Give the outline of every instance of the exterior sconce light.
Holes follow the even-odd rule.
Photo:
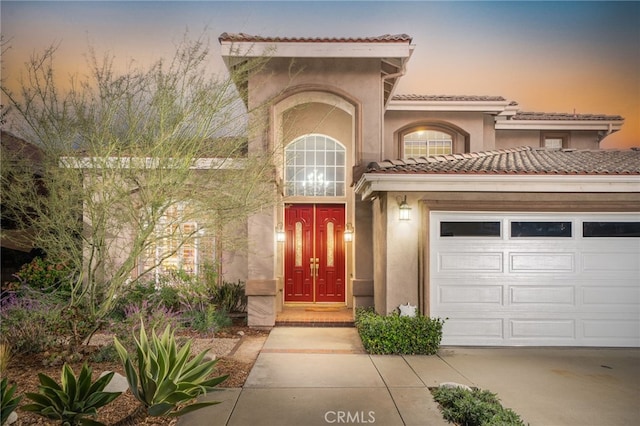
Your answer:
[[[408,204],[406,200],[406,194],[403,199],[400,203],[399,208],[399,220],[403,221],[407,221],[410,220],[410,216],[411,208]]]
[[[282,223],[278,223],[277,227],[276,228],[276,241],[279,242],[284,242],[286,237],[285,238],[286,235]]]
[[[346,242],[351,242],[353,241],[354,233],[353,225],[351,223],[347,223],[343,234],[345,243]]]

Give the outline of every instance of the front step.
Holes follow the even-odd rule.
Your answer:
[[[353,310],[345,306],[315,305],[303,306],[285,306],[282,311],[277,314],[276,318],[275,325],[279,327],[354,327],[354,321]]]
[[[305,321],[276,320],[275,325],[277,327],[355,327],[354,321],[311,321],[313,322]]]

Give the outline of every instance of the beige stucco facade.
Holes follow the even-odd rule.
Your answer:
[[[343,40],[283,39],[223,35],[220,40],[228,67],[249,57],[269,57],[267,65],[248,78],[247,108],[260,112],[253,119],[264,123],[263,130],[250,135],[249,154],[272,150],[276,156],[275,208],[252,217],[246,225],[250,243],[246,260],[249,326],[271,327],[283,305],[283,247],[276,242],[275,229],[283,220],[285,205],[299,203],[335,203],[345,205],[346,219],[355,229],[354,242],[346,243],[346,266],[347,290],[344,305],[351,307],[372,306],[380,313],[388,313],[407,302],[428,313],[429,261],[429,212],[436,210],[492,211],[640,211],[639,193],[597,191],[592,193],[575,188],[558,192],[546,184],[528,189],[520,183],[492,183],[491,189],[474,190],[470,181],[461,186],[454,182],[446,189],[431,190],[428,183],[406,184],[383,190],[369,188],[361,176],[370,162],[403,157],[402,136],[411,131],[432,129],[444,132],[452,136],[452,154],[505,149],[522,146],[541,147],[546,135],[563,137],[563,148],[596,149],[602,138],[623,124],[615,118],[606,123],[557,121],[537,129],[528,121],[509,121],[517,112],[516,104],[501,98],[392,98],[395,84],[402,75],[413,48],[409,37],[391,42],[386,39]],[[338,197],[290,197],[285,194],[284,147],[297,138],[309,134],[326,135],[338,141],[346,148],[346,193]],[[404,196],[411,207],[411,221],[398,221],[398,208]]]
[[[273,150],[277,159],[276,181],[282,183],[284,178],[284,146],[301,136],[312,134],[326,135],[340,142],[346,149],[346,190],[344,196],[316,198],[312,197],[285,197],[281,184],[275,195],[279,201],[273,210],[255,216],[248,222],[248,233],[251,237],[248,258],[247,294],[249,298],[249,324],[255,326],[272,326],[275,322],[275,314],[283,307],[283,247],[274,242],[274,229],[278,223],[283,223],[284,203],[332,203],[345,205],[347,223],[351,223],[356,230],[370,226],[370,215],[356,198],[352,184],[354,167],[378,159],[380,148],[379,144],[382,127],[382,91],[379,73],[379,62],[372,59],[361,60],[345,59],[303,59],[275,58],[260,72],[249,79],[249,109],[267,104],[267,130],[255,136],[250,143],[250,150]],[[358,232],[355,240],[346,247],[347,289],[345,303],[349,307],[354,305],[354,282],[356,298],[365,298],[367,304],[372,295],[372,260],[369,248],[372,243],[371,234]]]

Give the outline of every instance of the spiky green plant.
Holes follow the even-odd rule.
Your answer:
[[[9,417],[12,412],[16,409],[19,403],[22,398],[21,396],[14,398],[12,398],[18,386],[14,384],[13,386],[9,387],[7,378],[2,378],[0,385],[0,425],[4,425],[6,421]]]
[[[160,337],[153,331],[150,342],[143,324],[140,329],[139,338],[134,337],[136,346],[137,360],[137,369],[134,362],[124,346],[114,337],[115,346],[123,363],[130,389],[135,398],[145,407],[147,416],[179,416],[195,410],[220,403],[216,401],[206,402],[194,402],[197,397],[215,389],[217,385],[227,379],[227,375],[213,378],[209,378],[214,371],[216,360],[202,362],[208,350],[203,351],[192,359],[188,360],[191,344],[191,339],[179,349],[174,335],[169,324]]]
[[[91,376],[93,371],[85,362],[77,378],[69,365],[65,364],[62,369],[60,384],[45,374],[38,374],[40,384],[38,393],[24,393],[33,403],[21,407],[26,411],[32,412],[52,420],[59,420],[61,425],[68,426],[73,426],[77,425],[90,426],[102,425],[103,424],[88,417],[97,417],[97,409],[106,405],[119,396],[122,392],[104,392],[103,390],[110,381],[114,373],[110,372],[92,383]]]

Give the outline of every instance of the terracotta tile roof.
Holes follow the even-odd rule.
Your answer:
[[[423,157],[413,159],[376,162],[369,164],[367,173],[404,174],[512,174],[543,175],[547,174],[574,175],[640,175],[640,150],[635,149],[625,150],[549,150],[526,147],[481,152]]]
[[[407,94],[402,95],[394,95],[391,100],[404,101],[477,101],[481,102],[492,101],[506,101],[506,99],[501,96],[486,96],[482,95],[478,96],[474,95],[429,95]]]
[[[624,120],[623,116],[616,115],[588,114],[555,113],[534,112],[519,112],[510,119],[515,120],[565,120],[588,121],[601,121],[620,120]]]
[[[412,38],[406,34],[400,34],[392,35],[388,34],[374,37],[277,37],[250,35],[243,33],[230,33],[224,32],[218,38],[220,42],[224,41],[237,42],[286,42],[293,43],[297,42],[304,43],[329,43],[383,43],[406,42],[411,42]]]

